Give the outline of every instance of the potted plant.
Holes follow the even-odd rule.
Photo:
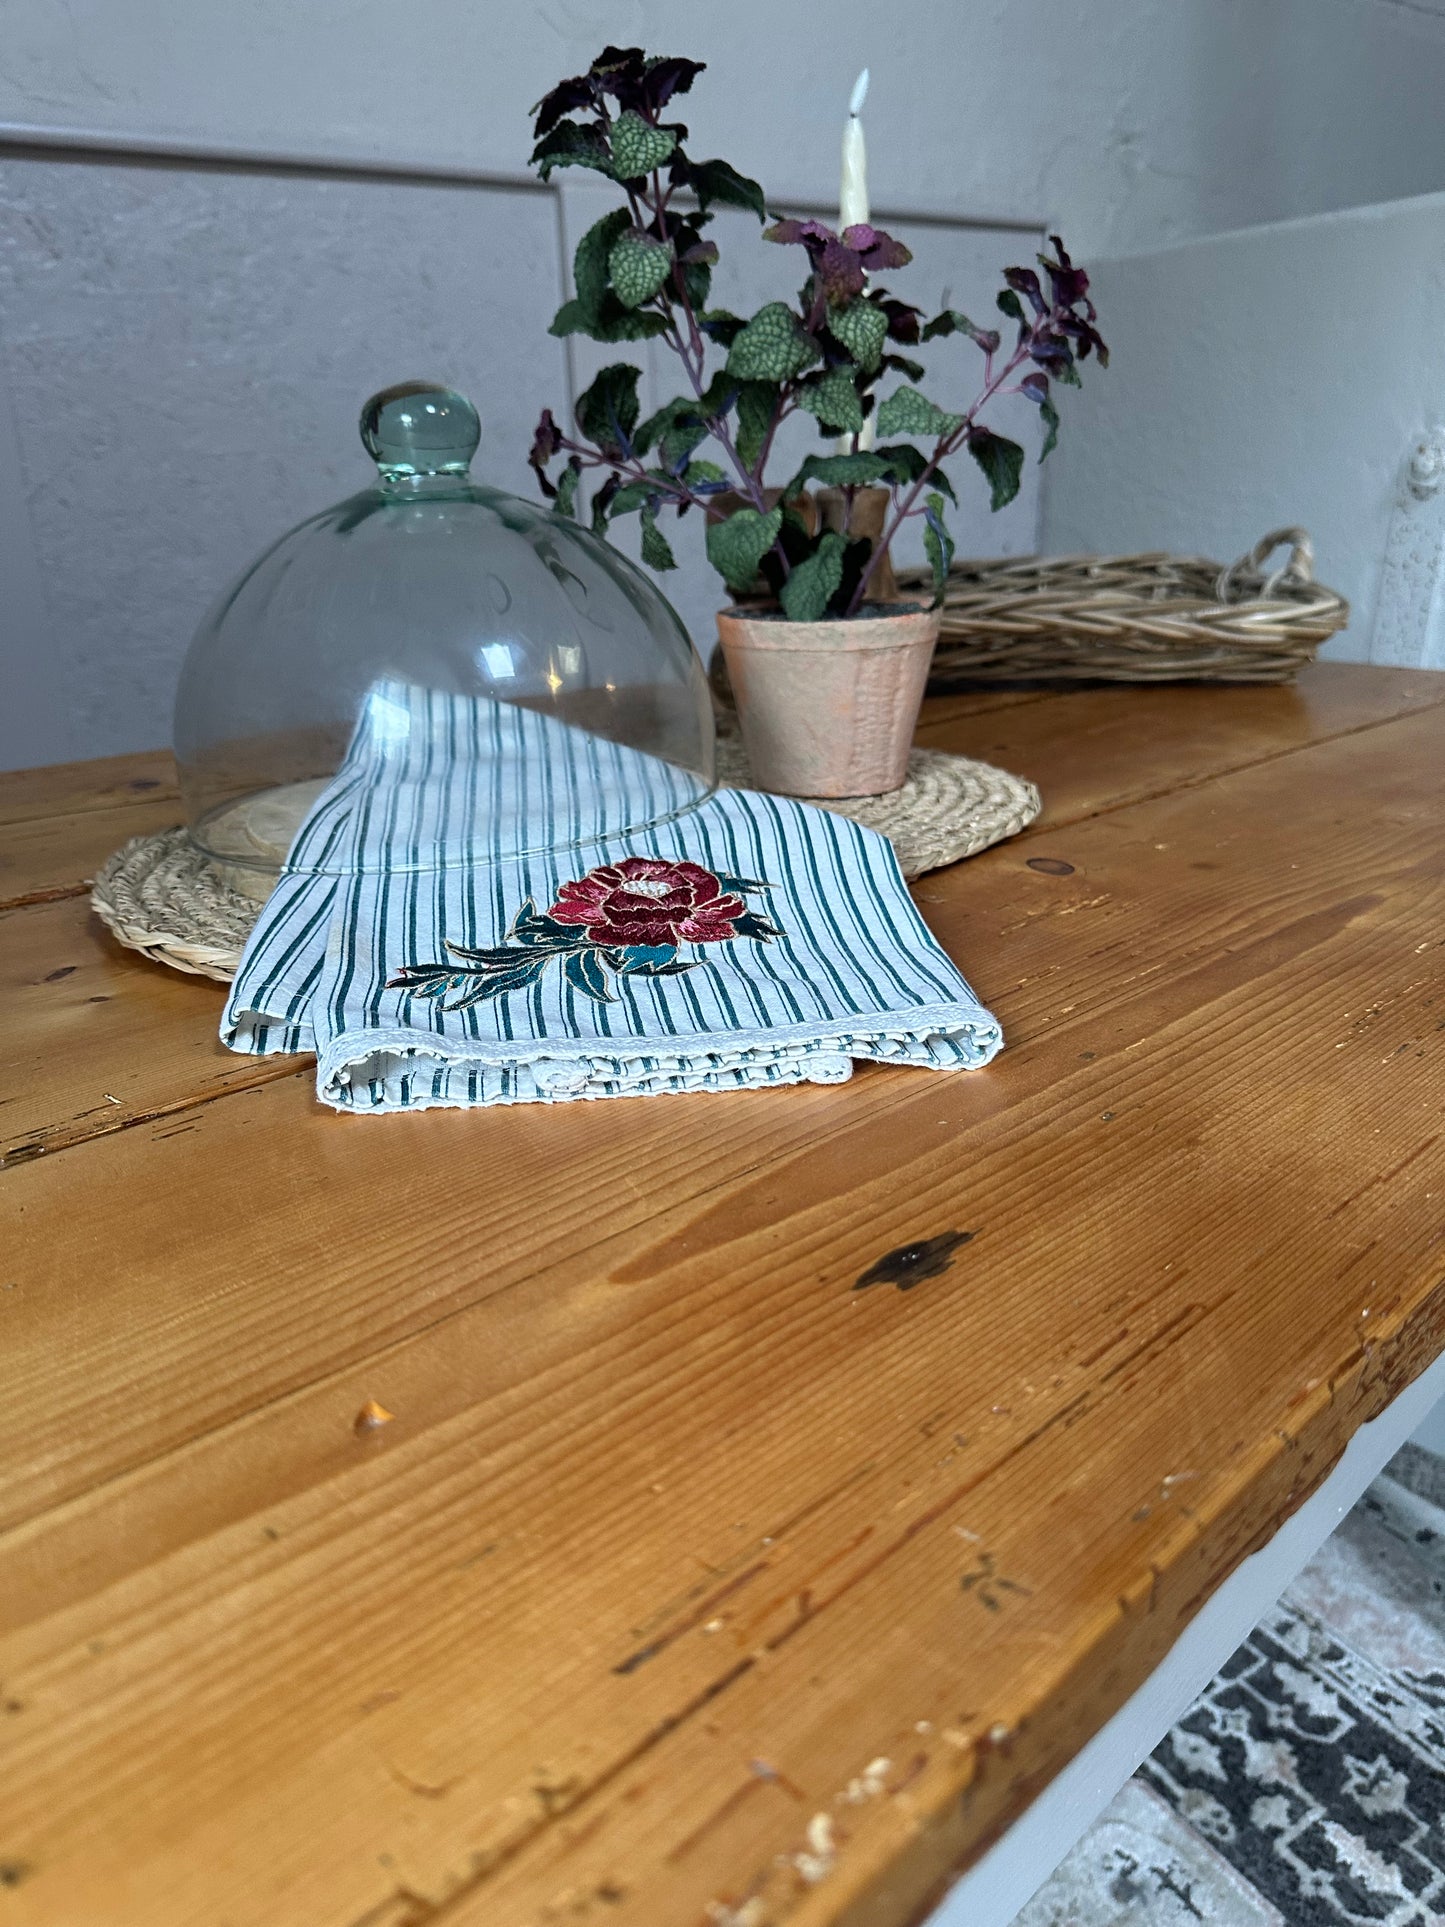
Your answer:
[[[866,223],[838,233],[817,220],[774,219],[763,238],[805,252],[807,272],[797,301],[771,300],[747,318],[709,305],[716,246],[704,233],[718,205],[769,217],[762,188],[721,159],[693,160],[683,124],[666,116],[703,64],[608,46],[586,73],[562,82],[536,106],[534,164],[545,181],[557,167],[582,166],[616,181],[622,202],[581,237],[574,258],[574,291],[550,329],[612,343],[659,338],[678,358],[687,390],[641,420],[638,366],[623,360],[604,368],[577,401],[575,434],[543,411],[529,459],[558,512],[574,514],[582,476],[595,477],[591,525],[600,535],[621,514],[640,516],[642,559],[659,571],[676,566],[660,516],[703,513],[708,557],[736,599],[717,621],[755,781],[767,788],[811,796],[881,793],[902,783],[953,551],[944,500],[957,500],[943,464],[965,449],[983,472],[996,511],[1017,494],[1025,451],[980,419],[996,396],[1020,392],[1040,409],[1045,457],[1058,434],[1053,385],[1078,383],[1078,364],[1092,353],[1107,364],[1086,279],[1056,237],[1040,268],[1009,268],[997,305],[1016,331],[1013,341],[951,309],[929,319],[879,285],[876,276],[907,266],[909,249]],[[926,371],[906,350],[957,331],[969,335],[984,357],[979,393],[952,411],[916,387]],[[892,541],[911,517],[920,517],[935,584],[932,607],[871,601]],[[845,451],[811,454],[789,479],[767,480],[778,427],[802,410],[830,443],[846,437]],[[864,489],[888,492],[877,538],[859,533],[853,497]],[[821,513],[808,485],[842,493]],[[863,446],[870,421],[881,445]]]

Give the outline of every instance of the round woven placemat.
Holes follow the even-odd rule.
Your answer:
[[[261,902],[234,889],[182,828],[132,839],[106,861],[92,884],[92,907],[123,944],[183,971],[228,981],[234,976],[244,943],[260,912]],[[990,765],[942,751],[914,749],[904,786],[889,795],[851,799],[808,799],[884,834],[893,844],[905,877],[912,878],[977,853],[1025,828],[1040,813],[1040,797],[1035,785]],[[724,734],[718,741],[718,779],[728,787],[748,787],[748,764],[739,740]]]

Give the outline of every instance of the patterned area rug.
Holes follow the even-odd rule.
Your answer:
[[[1438,1927],[1445,1922],[1445,1460],[1407,1445],[1069,1857],[1016,1919],[1015,1927]]]

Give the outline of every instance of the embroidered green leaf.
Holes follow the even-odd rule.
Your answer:
[[[673,570],[678,565],[670,545],[657,526],[657,512],[655,507],[648,505],[643,507],[640,515],[641,529],[641,555],[643,562],[657,571]]]
[[[716,878],[723,893],[738,894],[754,893],[774,888],[770,881],[719,872]]]
[[[631,364],[612,364],[602,370],[579,398],[576,407],[577,421],[590,440],[605,451],[627,452],[631,432],[637,423],[639,411],[637,388],[642,370]]]
[[[617,296],[626,308],[635,309],[658,292],[670,275],[673,263],[673,252],[671,246],[636,228],[628,228],[614,241],[608,257],[608,272]]]
[[[616,1001],[608,990],[606,977],[596,949],[590,947],[572,952],[565,958],[564,971],[567,980],[573,987],[598,1003],[611,1003]]]
[[[677,957],[677,946],[673,944],[656,945],[635,945],[626,947],[615,953],[619,961],[617,967],[625,974],[657,974],[666,966],[674,963]]]
[[[758,913],[750,911],[735,920],[734,927],[737,935],[764,942],[768,942],[782,934],[780,929]]]
[[[778,403],[780,391],[777,384],[748,381],[741,384],[738,390],[737,407],[738,428],[736,439],[737,452],[745,468],[753,470],[760,455]]]
[[[781,530],[783,516],[781,506],[764,514],[753,508],[738,509],[721,521],[709,525],[706,534],[706,549],[709,560],[734,593],[746,594],[755,578],[761,560],[776,541]]]
[[[888,316],[880,306],[865,299],[857,299],[845,307],[829,313],[828,327],[837,340],[849,351],[862,369],[871,373],[878,368],[884,342],[887,336]]]
[[[726,365],[728,373],[741,380],[780,382],[800,372],[821,357],[819,349],[788,305],[780,301],[767,304],[747,322],[731,345]]]
[[[942,601],[948,573],[955,551],[955,545],[943,519],[943,496],[936,492],[930,492],[926,498],[925,521],[923,536],[924,548],[932,569],[934,589],[934,607]]]
[[[840,532],[829,531],[822,534],[815,552],[794,567],[778,593],[784,610],[791,621],[816,621],[822,618],[842,582],[845,539]]]
[[[857,371],[848,367],[839,367],[816,380],[812,378],[796,392],[799,406],[816,416],[824,427],[836,432],[857,432],[862,429],[864,418],[854,377]]]
[[[677,144],[675,135],[661,128],[652,127],[637,113],[629,109],[620,116],[611,130],[612,171],[620,181],[634,179],[662,166],[672,154]]]
[[[991,484],[991,508],[995,513],[1013,499],[1018,493],[1025,452],[1020,445],[982,426],[970,430],[967,446]]]
[[[960,415],[947,413],[914,388],[905,386],[898,389],[881,403],[877,412],[877,427],[880,434],[924,435],[939,438],[951,433],[961,425],[964,418]]]

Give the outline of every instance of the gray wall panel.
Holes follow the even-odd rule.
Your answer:
[[[420,373],[470,391],[484,416],[479,469],[509,488],[530,489],[525,456],[539,395],[564,389],[564,352],[544,331],[561,295],[556,212],[549,197],[522,192],[257,172],[7,158],[0,165],[0,373],[10,408],[42,608],[8,592],[0,606],[0,760],[6,767],[127,750],[168,741],[174,680],[190,632],[224,581],[292,522],[364,482],[371,470],[355,432],[360,405],[375,387]],[[28,534],[8,515],[4,559]],[[45,675],[24,667],[39,652]],[[51,700],[33,707],[41,683]]]

